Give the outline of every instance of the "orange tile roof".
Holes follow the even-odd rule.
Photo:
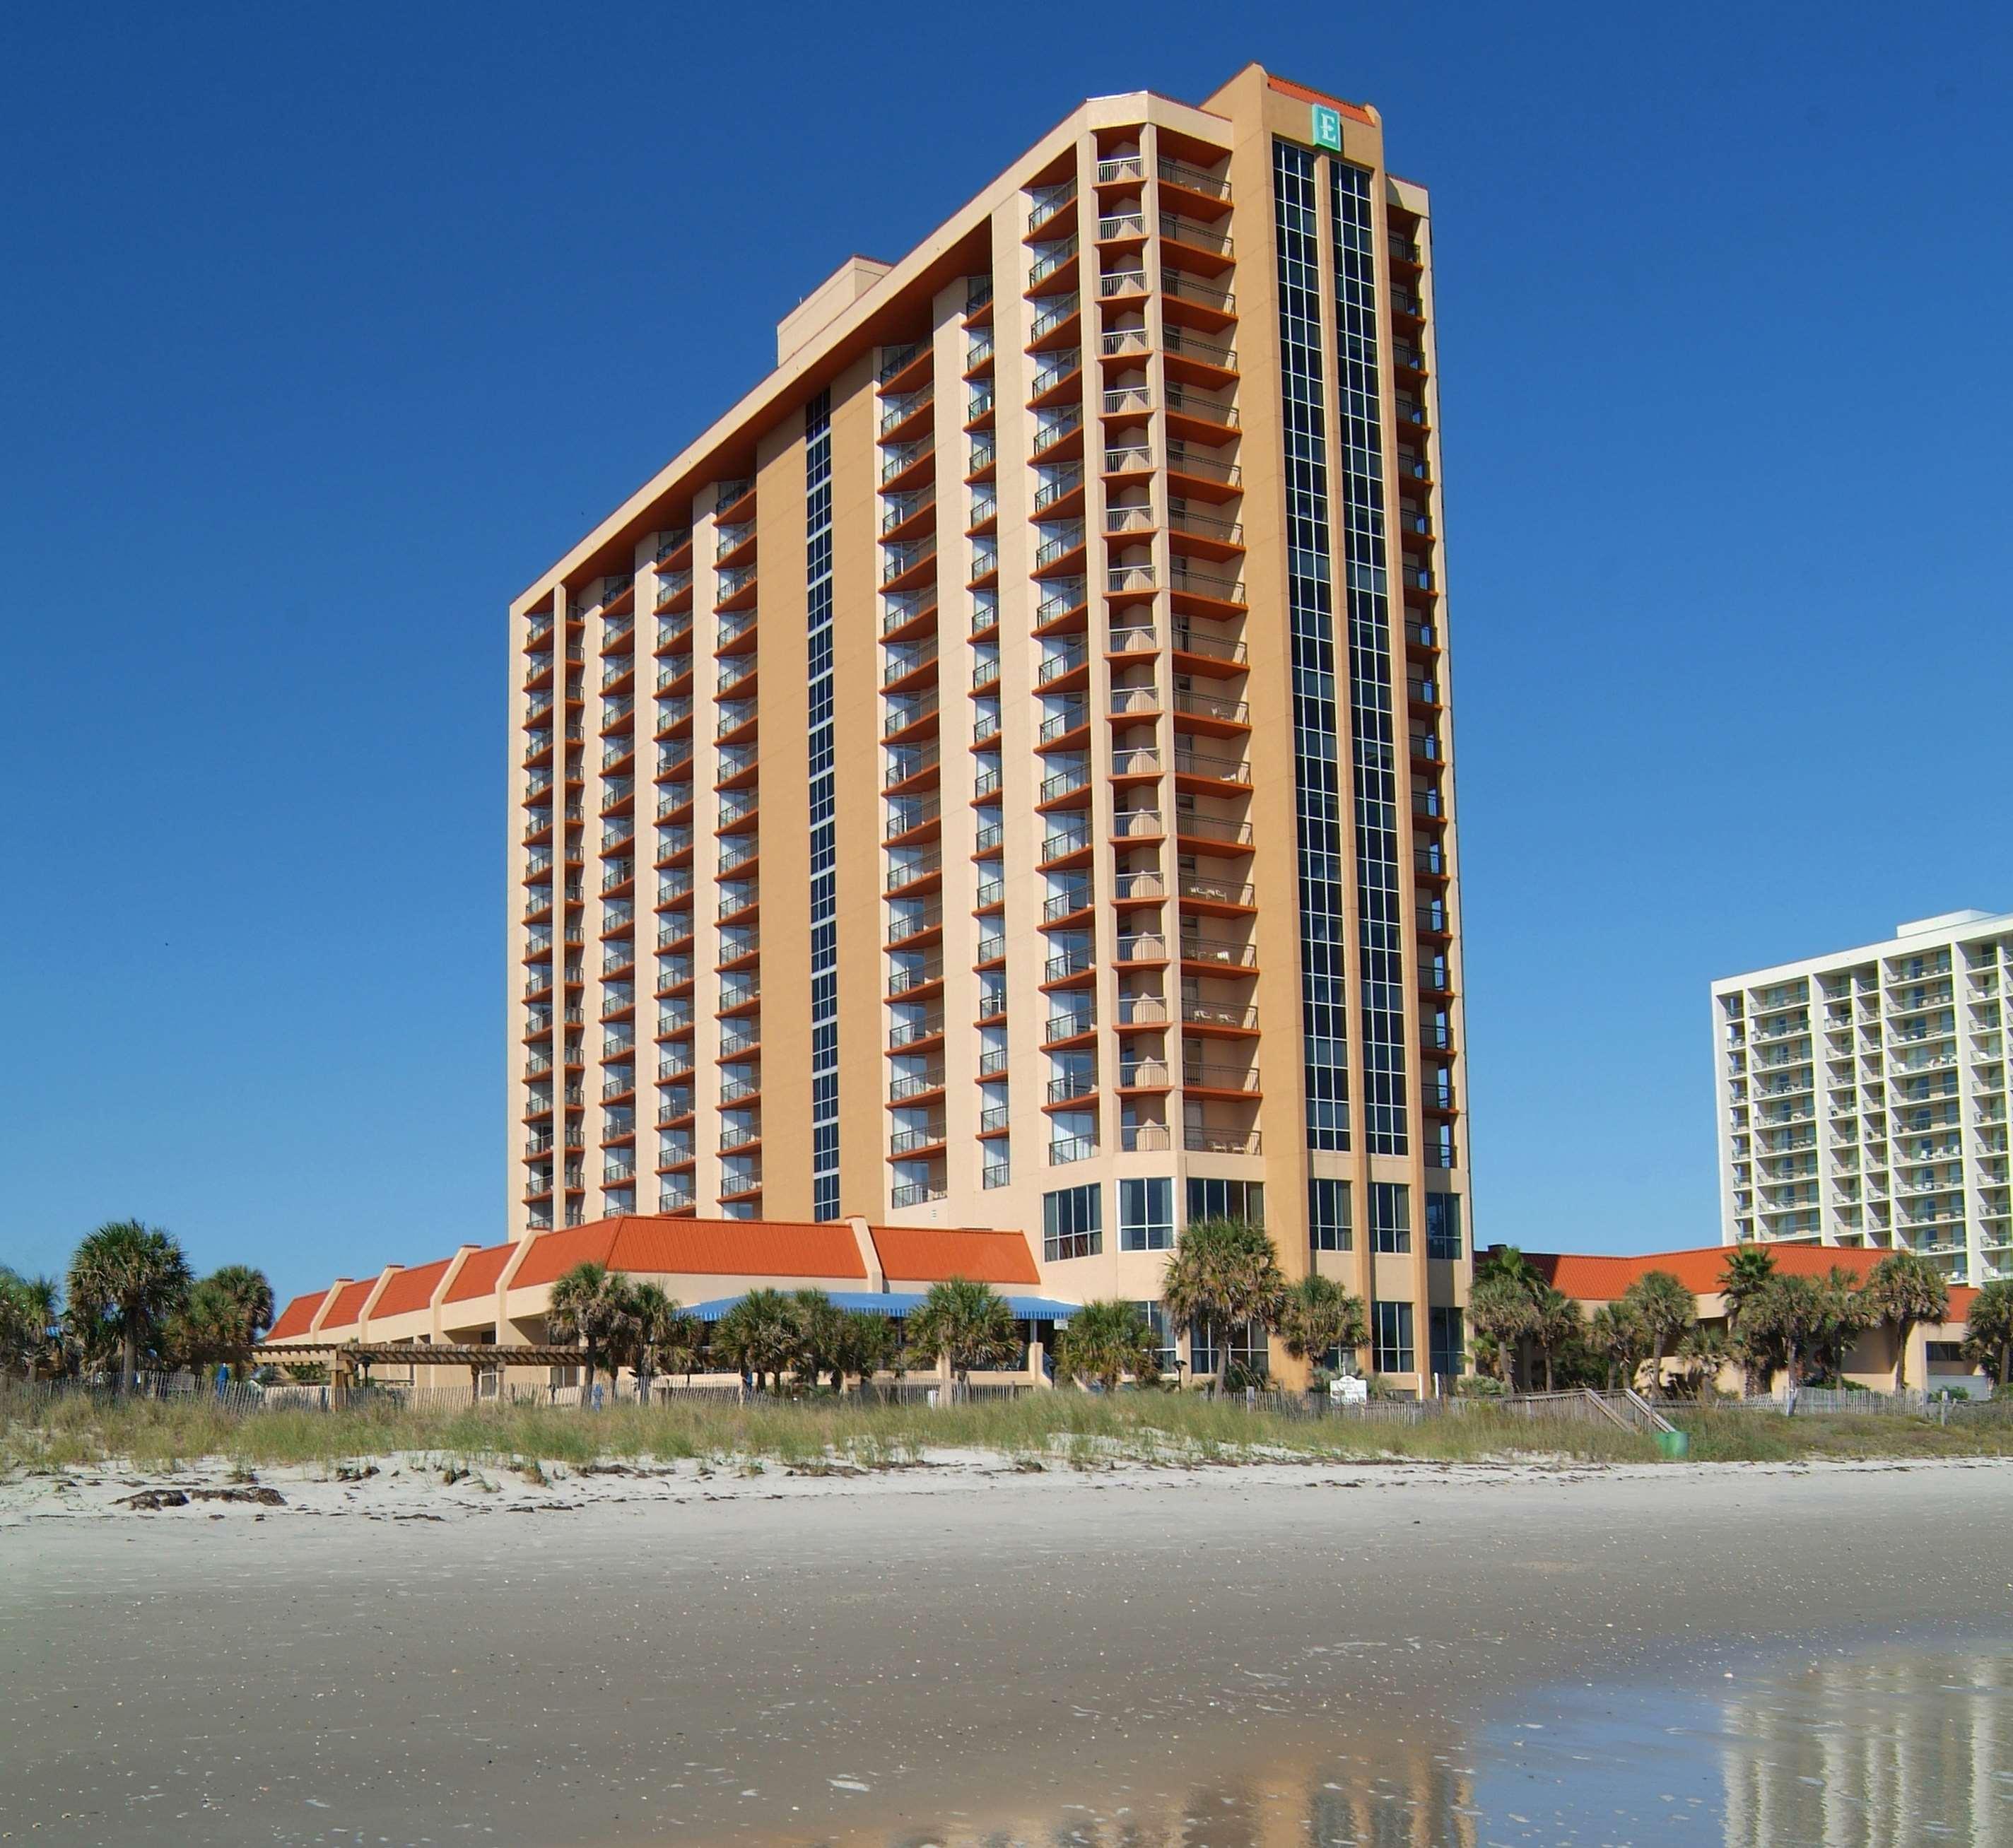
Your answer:
[[[379,1317],[428,1309],[434,1291],[452,1260],[444,1259],[396,1272],[387,1282],[372,1311],[374,1321]]]
[[[864,1280],[867,1274],[853,1232],[846,1224],[691,1219],[638,1216],[616,1221],[611,1267],[631,1273],[823,1278]]]
[[[492,1295],[517,1244],[508,1242],[470,1253],[443,1299],[444,1304]]]
[[[324,1289],[291,1299],[265,1337],[266,1340],[283,1339],[306,1335],[314,1315],[328,1292]]]
[[[583,1262],[606,1264],[614,1239],[616,1221],[604,1220],[541,1233],[532,1242],[510,1285],[514,1289],[552,1282]]]
[[[889,1282],[932,1282],[957,1277],[993,1284],[1039,1284],[1040,1275],[1024,1234],[1013,1230],[953,1229],[906,1226],[869,1228]]]
[[[1565,1295],[1582,1302],[1607,1302],[1619,1299],[1635,1281],[1651,1270],[1672,1274],[1696,1296],[1718,1295],[1721,1277],[1736,1246],[1715,1246],[1664,1253],[1636,1255],[1525,1253],[1526,1261]],[[1836,1266],[1852,1271],[1863,1279],[1888,1253],[1872,1248],[1772,1244],[1760,1246],[1775,1259],[1777,1271],[1784,1274],[1824,1277]],[[1975,1290],[1955,1285],[1950,1289],[1947,1324],[1966,1320]]]
[[[338,1289],[322,1326],[324,1331],[355,1325],[377,1279],[374,1277],[347,1284]]]

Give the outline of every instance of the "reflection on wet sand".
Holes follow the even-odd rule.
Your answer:
[[[1525,1695],[1464,1739],[1456,1732],[1371,1755],[1305,1750],[1166,1793],[1118,1787],[1096,1803],[1035,1800],[980,1813],[948,1812],[932,1825],[831,1837],[899,1848],[1489,1848],[1492,1843],[1694,1843],[1732,1848],[1891,1848],[1914,1842],[2013,1848],[2013,1646],[1925,1651],[1890,1647],[1775,1664],[1723,1685],[1587,1684],[1553,1695]]]
[[[1725,1704],[1725,1842],[1727,1848],[1774,1848],[1782,1843],[1822,1843],[1828,1848],[1877,1848],[1915,1839],[1976,1843],[2013,1843],[2013,1650],[1982,1650],[1934,1657],[1882,1651],[1861,1657],[1818,1660]]]

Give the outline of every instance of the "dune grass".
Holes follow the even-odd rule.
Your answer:
[[[1681,1414],[1674,1421],[1689,1433],[1692,1458],[1707,1461],[1864,1460],[1968,1456],[2013,1457],[2013,1419],[1973,1414],[1943,1425],[1931,1417],[1839,1414],[1788,1418],[1763,1412],[1708,1410]]]
[[[1116,1460],[1176,1467],[1260,1460],[1469,1462],[1540,1458],[1584,1463],[1655,1461],[1649,1437],[1575,1419],[1510,1415],[1481,1404],[1413,1424],[1342,1417],[1300,1418],[1192,1394],[1096,1396],[1063,1392],[939,1408],[830,1401],[745,1406],[713,1402],[612,1407],[598,1412],[519,1404],[456,1409],[406,1408],[389,1399],[331,1411],[277,1410],[236,1414],[201,1399],[118,1403],[78,1396],[0,1407],[0,1471],[120,1464],[154,1472],[213,1458],[241,1467],[338,1465],[408,1452],[502,1467],[706,1460],[723,1465],[762,1464],[804,1469],[912,1467],[946,1451],[978,1452],[1025,1467],[1096,1468]],[[1680,1417],[1700,1461],[2013,1455],[2013,1422],[1838,1415],[1786,1419],[1751,1412],[1704,1411]]]
[[[1506,1417],[1486,1410],[1411,1424],[1293,1417],[1191,1395],[1131,1394],[1108,1398],[1060,1392],[946,1407],[854,1405],[835,1400],[775,1407],[713,1403],[612,1407],[598,1412],[520,1405],[437,1410],[379,1403],[331,1412],[282,1410],[236,1415],[199,1400],[110,1403],[80,1398],[50,1401],[0,1427],[0,1469],[71,1467],[119,1460],[154,1471],[213,1457],[246,1466],[328,1465],[404,1452],[435,1453],[505,1465],[525,1460],[582,1467],[599,1461],[760,1460],[808,1469],[842,1464],[869,1468],[910,1467],[946,1450],[974,1451],[1049,1467],[1093,1467],[1115,1460],[1178,1465],[1273,1459],[1369,1460],[1382,1457],[1450,1461],[1534,1455],[1586,1461],[1643,1460],[1654,1454],[1646,1438],[1577,1421]]]

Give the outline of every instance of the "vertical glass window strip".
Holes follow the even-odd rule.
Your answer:
[[[1461,1196],[1450,1193],[1430,1192],[1425,1196],[1427,1253],[1431,1259],[1458,1260],[1462,1255],[1463,1242],[1461,1216]]]
[[[1368,1149],[1374,1155],[1408,1153],[1405,1041],[1403,892],[1400,885],[1396,810],[1398,771],[1390,692],[1391,652],[1380,410],[1371,175],[1368,170],[1333,159],[1329,161],[1337,313],[1340,506],[1345,561],[1357,865],[1365,1125]]]
[[[1466,1371],[1464,1315],[1458,1307],[1433,1307],[1429,1310],[1429,1365],[1432,1374],[1445,1378],[1457,1377]]]
[[[1412,1250],[1409,1203],[1410,1189],[1403,1184],[1371,1181],[1368,1192],[1372,1251],[1382,1254],[1406,1254]]]
[[[1341,799],[1319,293],[1319,260],[1314,158],[1310,152],[1282,140],[1275,143],[1275,192],[1288,518],[1289,613],[1293,671],[1293,710],[1307,1145],[1313,1149],[1345,1151],[1349,1146],[1345,893],[1340,824]]]
[[[1090,1185],[1044,1194],[1044,1262],[1052,1262],[1099,1255],[1102,1251],[1101,1185]]]
[[[835,788],[833,670],[834,595],[832,557],[831,400],[829,391],[819,394],[806,408],[810,760],[812,1217],[822,1222],[840,1217],[837,992]]]
[[[1373,1367],[1378,1373],[1410,1373],[1414,1371],[1415,1358],[1413,1306],[1407,1302],[1378,1302],[1374,1305],[1373,1340]]]
[[[1173,1185],[1170,1178],[1123,1178],[1119,1183],[1120,1219],[1120,1249],[1124,1251],[1171,1249],[1174,1242]]]
[[[1353,1248],[1353,1234],[1350,1182],[1346,1180],[1314,1177],[1309,1180],[1309,1217],[1310,1249],[1316,1251],[1347,1252]]]

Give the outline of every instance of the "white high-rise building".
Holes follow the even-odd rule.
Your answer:
[[[2013,1205],[2009,1205],[2008,1096],[2002,1011],[2013,964],[2013,914],[1964,910],[1903,924],[1887,942],[1724,978],[1712,985],[1723,1242],[1782,1242],[1911,1250],[1933,1259],[1957,1282],[1975,1284],[2013,1273]]]

